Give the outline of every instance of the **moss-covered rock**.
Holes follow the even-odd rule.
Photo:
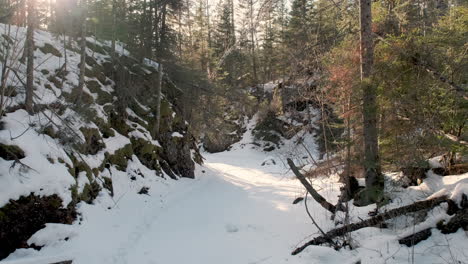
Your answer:
[[[161,169],[159,165],[158,161],[160,158],[157,154],[162,150],[157,146],[153,145],[150,141],[147,141],[141,138],[131,138],[134,153],[138,158],[141,162],[142,164],[151,169],[159,171]]]
[[[85,139],[85,143],[78,146],[78,148],[82,153],[87,154],[95,155],[96,154],[105,147],[98,129],[94,128],[81,127],[80,130],[82,133]]]
[[[2,158],[5,160],[12,160],[21,159],[25,157],[25,154],[23,150],[19,147],[15,145],[8,145],[0,143],[0,158]]]
[[[45,54],[51,54],[57,57],[62,57],[62,55],[60,51],[50,44],[49,43],[45,43],[45,45],[41,47],[38,47],[41,52]]]
[[[115,137],[115,133],[114,131],[111,127],[110,124],[103,120],[103,119],[96,117],[93,121],[99,129],[102,134],[103,138]]]
[[[94,103],[94,99],[91,95],[84,91],[83,91],[80,93],[76,88],[71,90],[73,91],[70,93],[63,92],[62,94],[63,96],[68,102],[75,103],[79,100],[78,99],[79,97],[80,105],[80,106],[87,105]]]
[[[134,130],[128,125],[126,121],[122,116],[117,113],[113,111],[112,110],[109,116],[109,122],[112,128],[113,128],[119,133],[125,136],[128,136],[128,133]]]
[[[107,103],[112,103],[113,101],[113,96],[109,93],[102,90],[102,86],[101,85],[98,81],[92,80],[86,82],[86,86],[92,93],[96,93],[98,96],[96,102],[101,105],[105,105]]]
[[[28,247],[27,240],[37,231],[45,227],[45,223],[56,223],[71,224],[76,217],[76,212],[73,206],[66,208],[62,208],[62,200],[56,195],[39,197],[31,193],[28,197],[22,196],[17,200],[10,200],[8,204],[0,208],[0,260],[6,257],[16,249]]]
[[[134,154],[133,152],[132,145],[128,144],[123,147],[123,148],[116,150],[114,154],[110,155],[109,153],[105,153],[105,160],[103,164],[111,163],[109,164],[115,165],[117,169],[125,172],[128,164],[128,160],[131,159],[132,155]]]

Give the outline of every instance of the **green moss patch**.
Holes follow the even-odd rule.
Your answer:
[[[106,92],[101,89],[102,88],[101,84],[97,81],[93,80],[86,82],[86,86],[92,93],[96,93],[98,95],[97,102],[98,104],[103,105],[107,103],[112,103],[113,101],[113,97],[110,93]]]
[[[62,200],[56,195],[40,197],[33,194],[27,196],[22,196],[17,200],[11,200],[4,207],[0,208],[0,259],[4,258],[17,249],[27,247],[27,240],[40,229],[44,228],[46,223],[56,223],[71,224],[76,217],[76,212],[74,207],[62,208]]]
[[[142,164],[151,169],[159,171],[161,169],[158,162],[159,158],[158,154],[160,150],[161,149],[157,146],[153,145],[150,141],[147,141],[141,138],[131,138],[131,140],[133,147],[134,154],[138,157]]]
[[[89,185],[87,182],[84,187],[82,192],[79,196],[79,201],[83,201],[89,204],[91,204],[95,199],[98,195],[101,190],[101,188],[99,184],[95,181],[92,181]]]
[[[8,145],[0,143],[0,158],[2,158],[6,160],[12,160],[21,159],[25,157],[25,154],[23,150],[19,147],[15,145]]]
[[[117,113],[113,111],[112,110],[109,116],[109,122],[112,128],[113,128],[119,133],[125,136],[128,136],[128,133],[134,130],[127,124],[125,119],[120,115]]]
[[[125,172],[128,164],[128,160],[132,157],[133,153],[132,144],[128,144],[123,147],[123,148],[119,149],[112,155],[108,154],[110,153],[105,153],[105,160],[103,164],[111,163],[109,164],[115,165],[117,169]]]
[[[100,130],[103,137],[106,138],[113,137],[115,136],[115,132],[114,131],[111,127],[110,124],[103,120],[103,119],[96,117],[93,121],[99,129]]]
[[[80,130],[82,133],[85,139],[85,143],[80,145],[79,148],[82,153],[87,154],[95,155],[96,154],[106,146],[103,142],[98,129],[94,128],[81,127]]]

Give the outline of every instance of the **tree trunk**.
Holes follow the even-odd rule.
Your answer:
[[[156,96],[155,109],[156,107],[155,114],[155,121],[153,130],[153,134],[156,139],[159,135],[160,128],[161,110],[161,99],[162,95],[161,91],[162,87],[163,71],[163,66],[159,61],[159,64],[157,76],[155,90]]]
[[[377,92],[376,86],[372,84],[373,54],[372,21],[371,8],[371,0],[360,0],[360,48],[361,70],[361,84],[363,91],[363,130],[364,152],[364,163],[366,187],[362,194],[363,199],[358,203],[361,205],[366,205],[377,202],[382,198],[384,184],[381,172],[378,150],[377,111],[377,104],[376,100]]]
[[[76,102],[80,102],[82,96],[85,78],[86,64],[86,1],[84,0],[82,4],[81,32],[80,35],[80,67],[79,78],[78,91],[77,95]]]
[[[117,2],[118,1],[114,0],[112,2],[112,40],[111,45],[112,53],[111,55],[113,60],[115,60],[116,44],[116,8]],[[145,2],[146,4],[146,1]]]
[[[25,106],[26,110],[29,114],[33,114],[33,107],[34,85],[34,47],[35,45],[34,40],[35,18],[35,0],[28,0],[28,23],[26,41],[26,46],[27,68],[27,78],[26,89]]]

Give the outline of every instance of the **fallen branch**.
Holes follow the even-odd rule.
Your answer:
[[[313,245],[320,245],[326,243],[331,239],[345,234],[351,232],[367,227],[375,226],[387,220],[406,214],[423,210],[427,210],[431,209],[440,204],[447,201],[449,199],[445,196],[439,197],[427,200],[416,202],[412,204],[398,208],[393,209],[357,223],[354,223],[337,228],[330,231],[321,236],[315,238],[300,247],[296,248],[292,253],[292,255],[296,255],[303,251],[306,247]]]
[[[327,210],[331,212],[334,215],[338,208],[328,202],[324,197],[319,194],[307,180],[304,175],[300,173],[300,172],[292,160],[288,158],[287,161],[291,169],[296,176],[306,189],[311,195],[317,203],[318,203]]]

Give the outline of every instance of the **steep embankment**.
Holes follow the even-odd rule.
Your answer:
[[[157,136],[151,133],[155,117],[153,85],[157,69],[157,63],[146,59],[144,64],[138,61],[121,46],[117,44],[117,58],[112,61],[110,44],[87,37],[85,85],[81,94],[77,90],[80,59],[78,42],[38,30],[35,34],[35,46],[34,96],[35,114],[30,115],[22,108],[25,96],[26,65],[21,58],[26,28],[10,27],[0,24],[0,45],[9,48],[0,50],[1,59],[8,57],[7,67],[0,65],[0,71],[5,68],[6,89],[2,98],[5,112],[1,119],[0,134],[0,259],[5,257],[16,248],[32,246],[26,240],[47,223],[72,223],[76,217],[76,204],[80,208],[100,197],[108,197],[117,203],[122,187],[116,184],[116,179],[125,178],[120,184],[140,187],[131,192],[145,192],[146,181],[157,181],[165,178],[194,177],[195,161],[202,162],[193,138],[188,129],[189,125],[182,116],[181,106],[177,106],[177,98],[181,96],[180,92],[166,76],[164,80],[161,108],[161,128]]]

